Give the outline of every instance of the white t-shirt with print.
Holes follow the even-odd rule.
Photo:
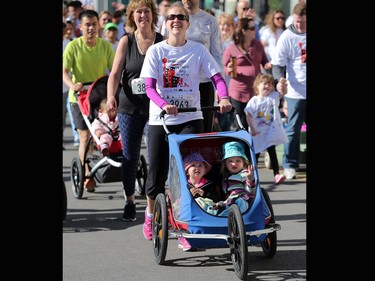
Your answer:
[[[256,130],[261,133],[255,136],[252,136],[253,140],[254,149],[255,153],[259,153],[265,150],[272,145],[277,145],[283,143],[287,143],[288,141],[285,131],[283,127],[279,110],[280,99],[280,95],[277,91],[272,91],[268,96],[264,97],[257,95],[252,97],[247,104],[244,110],[245,113],[250,113],[253,119]],[[250,126],[248,131],[251,132]]]
[[[300,34],[293,33],[290,29],[286,29],[280,36],[273,54],[271,65],[286,66],[286,78],[288,81],[288,91],[285,96],[289,98],[298,99],[306,99],[307,95],[306,89],[307,75],[306,77],[307,64],[302,59],[301,48],[306,51],[306,33]]]
[[[200,76],[202,73],[209,78],[222,71],[220,67],[212,56],[203,45],[190,40],[188,40],[184,46],[176,47],[171,46],[166,43],[167,39],[156,44],[150,46],[146,54],[140,76],[142,78],[153,78],[157,79],[157,84],[156,89],[160,96],[170,104],[174,104],[180,107],[193,107],[200,108],[200,94],[199,90]],[[166,125],[175,125],[198,119],[203,119],[202,111],[180,113],[176,116],[165,114],[165,119]],[[150,112],[149,125],[163,125],[159,115],[162,110],[150,99]]]

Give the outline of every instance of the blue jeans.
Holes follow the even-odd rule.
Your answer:
[[[74,139],[74,141],[79,141],[79,138],[78,133],[75,129],[73,119],[73,117],[70,104],[69,100],[69,96],[67,97],[66,106],[69,117],[71,127]]]
[[[283,160],[282,164],[284,169],[287,168],[291,168],[298,169],[300,161],[300,145],[301,127],[305,121],[306,113],[306,99],[293,99],[285,97],[284,98],[287,103],[288,111],[288,121],[285,128],[287,137],[288,139],[288,143],[284,144],[284,153]]]
[[[247,210],[249,205],[247,201],[240,197],[235,202],[236,206],[237,204],[242,214],[243,213]],[[226,209],[221,212],[218,216],[228,216],[228,210],[230,206],[226,206]]]

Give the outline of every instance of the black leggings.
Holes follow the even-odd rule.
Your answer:
[[[246,113],[244,112],[245,106],[246,108],[247,103],[244,103],[236,100],[232,98],[230,98],[230,101],[233,107],[235,108],[239,115],[240,120],[243,126],[246,130],[248,130],[248,126],[246,118]],[[236,129],[240,129],[239,128],[237,121],[234,121]]]
[[[199,86],[201,105],[201,107],[208,106],[214,106],[215,94],[215,90],[214,85],[210,82],[206,82],[204,83],[200,83]],[[203,114],[203,118],[204,118],[203,122],[204,126],[204,132],[211,132],[213,131],[214,119],[215,111],[204,111]]]
[[[279,174],[279,165],[277,157],[275,145],[273,145],[269,147],[268,146],[267,151],[268,153],[270,158],[271,166],[272,167],[274,176],[278,174]],[[258,159],[260,155],[260,153],[257,153],[256,156],[256,160],[258,164]]]

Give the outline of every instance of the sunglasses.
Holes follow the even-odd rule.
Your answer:
[[[255,30],[255,26],[248,26],[250,27],[246,28],[246,30],[249,30],[254,31]]]
[[[188,17],[186,15],[180,14],[172,14],[168,15],[166,19],[167,21],[170,20],[174,20],[176,18],[179,20],[187,20]]]
[[[280,20],[285,20],[285,18],[283,17],[277,17],[274,19],[278,20],[282,19]]]
[[[251,8],[247,7],[243,7],[242,10],[245,11],[249,10]]]

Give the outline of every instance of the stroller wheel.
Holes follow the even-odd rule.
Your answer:
[[[275,230],[274,232],[268,233],[265,239],[262,243],[261,246],[266,258],[271,258],[275,255],[277,246],[277,235]]]
[[[156,198],[154,208],[154,214],[152,222],[152,238],[155,261],[159,264],[163,264],[165,260],[167,250],[168,242],[168,226],[167,205],[164,193],[159,193]]]
[[[235,272],[239,279],[244,280],[246,279],[248,272],[248,247],[246,234],[243,220],[242,215],[237,205],[233,203],[230,207],[228,211],[228,234],[230,238],[230,244],[229,242],[231,259],[232,260]]]
[[[76,198],[81,199],[83,194],[84,184],[84,172],[85,174],[84,166],[82,165],[80,160],[76,157],[74,157],[71,164],[71,176],[72,190],[73,194]]]
[[[137,173],[137,178],[136,176],[138,186],[137,187],[137,191],[140,195],[144,195],[145,193],[145,187],[147,176],[148,171],[147,167],[147,163],[145,157],[142,155],[141,154],[139,161],[139,163]]]
[[[265,239],[262,243],[261,246],[266,258],[271,258],[275,255],[277,248],[277,234],[275,230],[274,232],[268,233]],[[267,191],[263,188],[261,188],[263,196],[267,204],[267,205],[271,212],[271,217],[268,225],[271,224],[275,223],[275,221],[273,209],[270,198]]]

